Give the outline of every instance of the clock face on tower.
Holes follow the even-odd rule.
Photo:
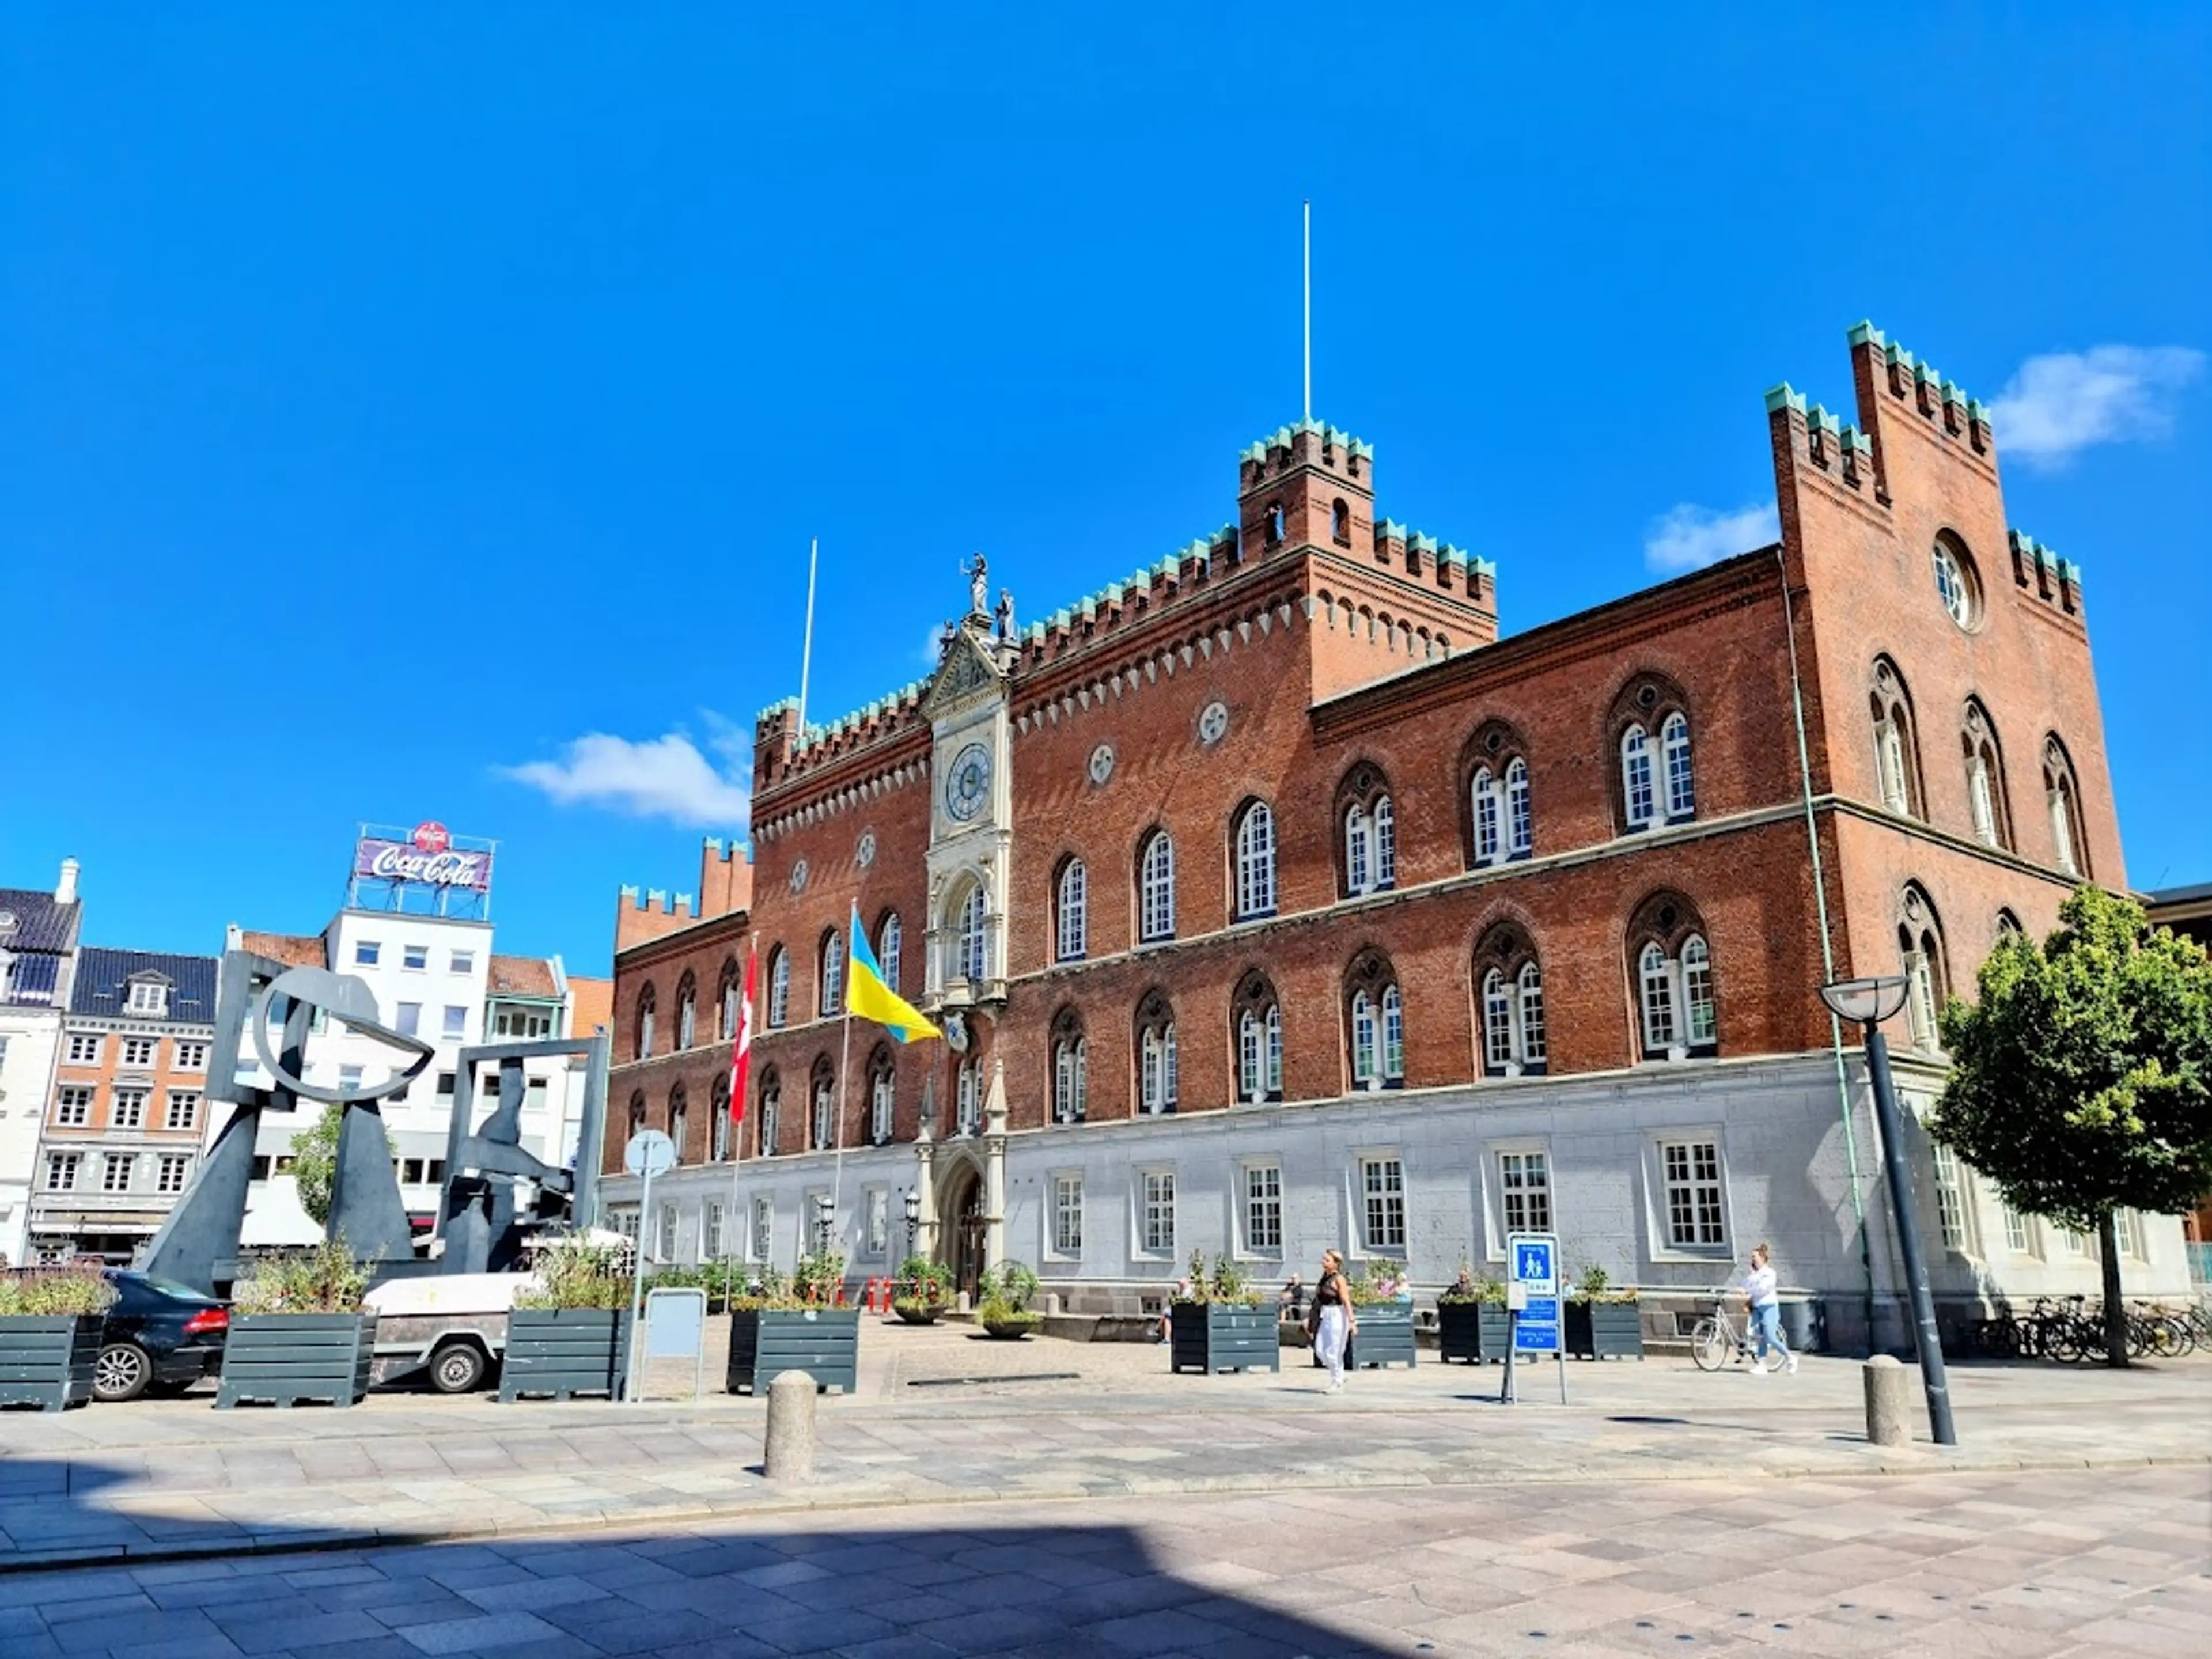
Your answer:
[[[972,744],[962,750],[953,763],[945,783],[945,806],[951,818],[963,823],[973,820],[983,808],[988,799],[991,770],[990,757],[983,745]]]

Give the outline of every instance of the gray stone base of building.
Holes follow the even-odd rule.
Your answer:
[[[1523,1224],[1559,1234],[1570,1278],[1592,1267],[1644,1291],[1645,1334],[1658,1347],[1680,1339],[1735,1277],[1752,1244],[1769,1243],[1786,1292],[1818,1303],[1821,1347],[1832,1352],[1910,1352],[1911,1326],[1863,1066],[1848,1060],[1849,1128],[1833,1055],[1822,1054],[1662,1064],[1595,1075],[1529,1079],[1012,1132],[1005,1138],[1003,1237],[1007,1255],[1030,1263],[1068,1315],[1155,1319],[1193,1254],[1231,1255],[1270,1292],[1294,1272],[1312,1285],[1323,1249],[1340,1249],[1355,1272],[1371,1260],[1403,1264],[1424,1305],[1467,1264],[1477,1275],[1504,1276],[1506,1234]],[[655,1180],[653,1217],[641,1218],[649,1257],[692,1264],[712,1254],[793,1266],[826,1198],[854,1279],[890,1275],[908,1249],[903,1204],[924,1168],[912,1144],[682,1168]],[[2101,1294],[2094,1241],[2075,1243],[2042,1222],[2012,1218],[1971,1170],[1944,1193],[1918,1115],[1929,1110],[1942,1073],[1907,1058],[1896,1068],[1918,1183],[1915,1201],[1948,1343],[2006,1303],[2023,1312],[2038,1295]],[[933,1145],[921,1249],[948,1262],[985,1229],[985,1140],[957,1136]],[[2181,1225],[2172,1218],[2142,1218],[2123,1276],[2128,1296],[2185,1296],[2190,1284]],[[635,1216],[637,1182],[613,1176],[601,1188],[612,1217]],[[664,1251],[663,1206],[674,1206],[673,1251]]]

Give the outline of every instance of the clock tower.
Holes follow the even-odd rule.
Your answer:
[[[994,636],[979,557],[973,573],[975,599],[969,614],[951,629],[940,665],[921,707],[933,725],[931,837],[928,848],[924,1011],[934,1014],[975,1009],[994,1016],[1005,1003],[1006,899],[1012,847],[1010,677],[1013,645]]]

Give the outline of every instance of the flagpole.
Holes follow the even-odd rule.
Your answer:
[[[811,662],[811,629],[815,607],[816,576],[818,557],[818,537],[811,538],[809,574],[805,629],[802,651],[802,671],[798,708],[798,735],[802,744],[805,739],[805,714]]]
[[[848,1076],[849,1070],[849,1038],[851,1018],[849,1004],[850,965],[848,961],[844,999],[836,1118],[833,1128],[833,1187],[831,1209],[833,1225],[841,1224],[842,1124],[847,1107]]]
[[[737,1094],[735,1072],[738,1059],[734,1045],[746,1041],[751,1023],[750,985],[741,981],[741,1007],[738,1033],[732,1036],[732,1096],[726,1109],[732,1115],[731,1209],[725,1239],[731,1267],[734,1270],[739,1259],[736,1230],[742,1217],[747,1249],[750,1242],[750,1217],[743,1213],[740,1178],[744,1103]],[[749,964],[757,963],[757,930],[753,931],[749,939]],[[744,1086],[750,1087],[750,1066]]]
[[[1304,206],[1304,407],[1305,421],[1312,420],[1311,367],[1310,202],[1308,198]]]

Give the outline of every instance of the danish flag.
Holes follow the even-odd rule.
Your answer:
[[[730,1111],[732,1122],[741,1122],[744,1116],[753,1026],[753,1006],[757,987],[757,943],[756,939],[748,959],[732,1058],[730,1085]]]

